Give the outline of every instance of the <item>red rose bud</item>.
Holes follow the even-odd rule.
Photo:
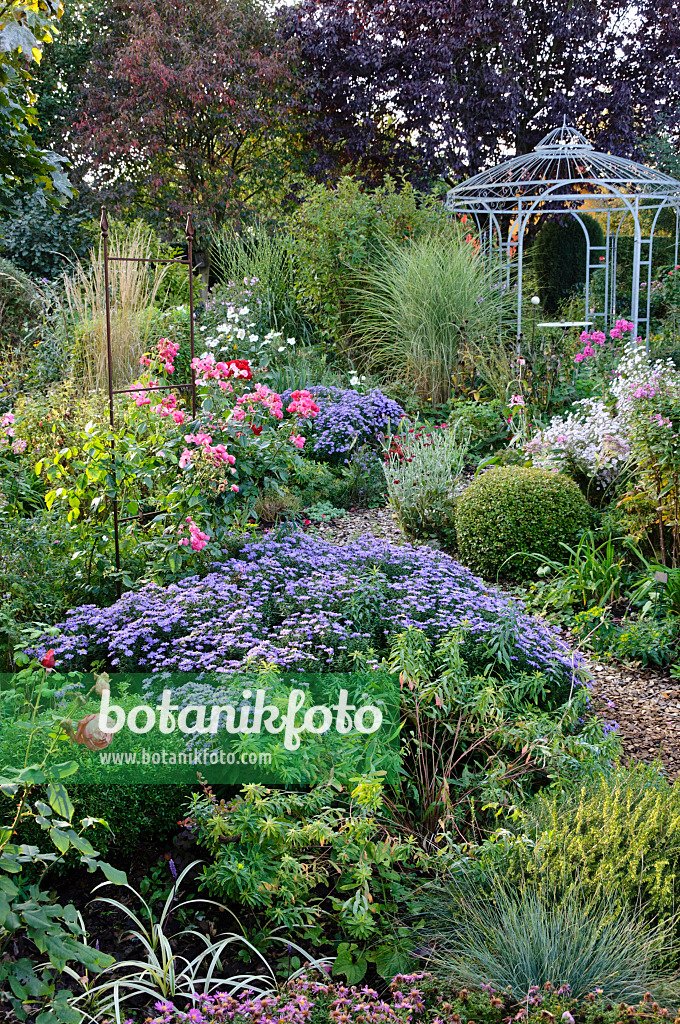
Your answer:
[[[253,425],[252,424],[251,429],[254,435],[259,436],[262,432],[262,426],[257,426]]]
[[[49,649],[41,660],[41,665],[45,668],[49,670],[54,668],[55,664],[55,654],[54,649]]]

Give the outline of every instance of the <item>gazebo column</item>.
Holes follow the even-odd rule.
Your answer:
[[[632,282],[631,295],[631,310],[630,317],[634,325],[634,336],[638,337],[639,305],[640,279],[641,260],[642,240],[639,211],[639,200],[636,196],[634,204],[634,231],[633,254]]]

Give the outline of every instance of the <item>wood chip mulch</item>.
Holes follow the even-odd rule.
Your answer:
[[[593,677],[593,703],[595,712],[606,721],[618,723],[625,763],[635,760],[647,763],[660,762],[670,782],[680,778],[680,681],[671,679],[668,668],[660,669],[600,661],[591,658],[586,664]],[[340,519],[309,528],[311,532],[334,544],[347,544],[363,535],[371,534],[394,544],[407,543],[389,509],[354,510]]]
[[[595,709],[600,717],[619,723],[624,759],[628,762],[634,760],[650,763],[659,760],[670,782],[680,778],[680,681],[671,679],[668,669],[643,668],[635,665],[624,666],[616,663],[604,663],[592,660],[587,665],[593,676],[593,693]]]

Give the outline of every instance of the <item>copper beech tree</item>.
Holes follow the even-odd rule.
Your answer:
[[[191,205],[199,231],[234,217],[242,203],[250,202],[285,172],[290,153],[281,142],[297,109],[293,56],[295,45],[281,39],[260,0],[113,0],[102,15],[102,31],[85,76],[82,105],[75,132],[76,159],[91,166],[98,187],[113,201],[138,209],[151,220],[176,219]]]
[[[375,176],[402,166],[413,180],[430,181],[442,173],[450,179],[476,172],[508,153],[527,153],[547,131],[561,124],[564,115],[602,148],[630,156],[661,123],[674,119],[680,105],[680,2],[674,0],[520,0],[305,0],[283,13],[287,33],[300,43],[304,71],[312,84],[315,117],[312,140],[323,154],[318,170],[334,166],[339,158],[356,162]]]

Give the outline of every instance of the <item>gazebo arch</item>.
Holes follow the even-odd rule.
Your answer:
[[[623,223],[631,216],[633,229],[633,268],[629,315],[635,326],[635,335],[643,332],[649,344],[653,246],[656,228],[662,210],[671,208],[675,214],[674,263],[678,263],[680,236],[680,181],[640,163],[596,151],[583,135],[565,122],[562,127],[551,131],[531,153],[510,159],[455,186],[447,194],[446,209],[474,217],[486,255],[497,260],[500,286],[509,288],[516,274],[517,288],[517,339],[522,335],[522,279],[525,231],[533,217],[559,213],[573,216],[581,225],[586,237],[584,321],[599,321],[605,331],[618,314],[616,278],[618,243]],[[602,214],[605,220],[605,242],[603,246],[592,245],[582,214]],[[590,277],[593,271],[603,269],[605,277],[603,308],[591,313]],[[640,304],[641,284],[646,285],[646,302]],[[645,214],[652,216],[648,230],[644,225]]]

